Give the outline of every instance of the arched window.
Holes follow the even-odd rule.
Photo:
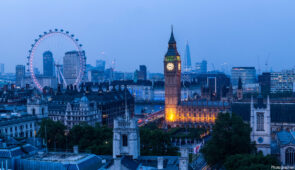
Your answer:
[[[122,137],[122,145],[124,146],[128,146],[128,138],[126,134],[123,134]]]
[[[32,114],[35,115],[35,108],[32,109]]]
[[[294,165],[295,163],[295,149],[290,147],[286,149],[285,156],[285,164],[288,165]]]

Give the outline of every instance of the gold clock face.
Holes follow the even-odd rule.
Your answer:
[[[174,64],[172,63],[168,63],[166,67],[167,67],[167,70],[172,71],[174,68]]]
[[[181,70],[181,65],[182,64],[178,63],[178,70]]]

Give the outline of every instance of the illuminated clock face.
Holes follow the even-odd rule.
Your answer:
[[[167,70],[172,71],[174,68],[174,64],[172,63],[168,63],[167,66]]]
[[[181,65],[182,64],[178,63],[178,70],[181,70]]]

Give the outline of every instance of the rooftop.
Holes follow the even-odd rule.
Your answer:
[[[84,158],[88,157],[91,154],[79,154],[63,152],[50,152],[48,153],[42,153],[38,154],[26,159],[33,160],[43,161],[58,162],[62,162],[60,163],[67,162],[76,162],[83,159]]]

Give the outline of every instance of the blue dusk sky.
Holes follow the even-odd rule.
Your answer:
[[[102,59],[107,60],[107,67],[115,59],[115,69],[121,71],[134,71],[141,64],[145,64],[150,72],[163,72],[163,58],[167,49],[167,43],[169,39],[171,24],[173,24],[178,49],[183,58],[186,41],[188,41],[191,49],[192,63],[200,61],[204,59],[208,61],[209,70],[214,68],[227,71],[233,66],[254,66],[262,71],[269,70],[278,71],[282,69],[292,69],[295,65],[295,0],[289,0],[38,0],[0,0],[0,63],[5,63],[5,72],[14,72],[15,64],[23,64],[27,63],[28,50],[38,35],[50,29],[61,28],[75,34],[82,44],[87,56],[87,63],[95,65],[95,60]],[[72,43],[61,38],[55,41],[62,44],[57,46],[53,40],[50,45],[60,48]],[[41,56],[35,64],[41,63]]]

